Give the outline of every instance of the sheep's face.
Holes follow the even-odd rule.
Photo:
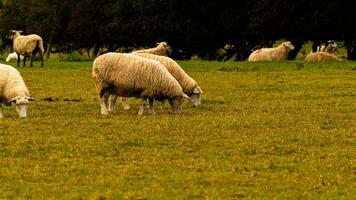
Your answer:
[[[19,97],[15,97],[8,101],[8,103],[11,103],[15,108],[20,118],[25,118],[27,117],[27,113],[29,101],[33,101],[35,100],[31,97],[25,96],[26,97],[17,96]]]
[[[193,90],[193,93],[189,95],[190,99],[190,106],[193,107],[197,107],[201,105],[201,97],[202,91],[198,85],[197,88],[196,86]]]
[[[293,50],[294,50],[295,47],[293,46],[291,42],[286,42],[282,44],[284,45],[286,49]]]
[[[183,93],[182,96],[179,96],[169,99],[169,102],[173,111],[173,113],[180,113],[182,109],[182,105],[183,99],[187,98],[190,99],[190,97]]]
[[[22,33],[22,31],[16,30],[10,30],[10,34],[9,39],[13,40],[15,36],[15,35],[19,34],[18,35]]]

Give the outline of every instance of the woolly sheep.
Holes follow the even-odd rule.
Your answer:
[[[168,57],[155,55],[154,54],[144,53],[132,53],[135,55],[160,62],[178,82],[181,86],[183,90],[183,92],[189,96],[190,98],[190,103],[191,107],[196,107],[200,105],[201,104],[201,100],[200,99],[203,92],[194,79],[193,79],[181,68],[177,62],[172,59]],[[118,96],[112,95],[110,101],[109,107],[109,111],[113,110],[115,105],[115,102]],[[122,98],[122,104],[125,110],[129,109],[129,106],[125,98]]]
[[[26,61],[26,57],[30,57],[30,65],[32,68],[33,64],[33,56],[35,52],[35,51],[39,50],[40,57],[41,61],[41,67],[43,67],[43,56],[44,52],[43,41],[41,37],[35,34],[25,35],[23,35],[19,34],[23,31],[12,30],[10,31],[11,37],[10,37],[13,41],[13,47],[14,51],[18,54],[18,58],[17,67],[19,67],[20,63],[20,55],[24,55],[23,64],[24,68],[25,66]]]
[[[166,42],[159,42],[161,43],[157,43],[156,42],[157,46],[153,48],[138,50],[132,52],[135,53],[148,53],[157,55],[166,56],[167,56],[167,51],[169,51],[169,50],[168,46]]]
[[[313,52],[309,54],[308,54],[305,59],[305,61],[309,62],[318,61],[330,61],[339,60],[339,58],[333,54],[325,52]]]
[[[10,62],[12,60],[17,60],[18,58],[18,54],[15,52],[11,52],[13,53],[10,53],[6,59],[6,62]],[[20,60],[23,60],[24,56],[20,55]]]
[[[25,84],[25,83],[20,74],[15,68],[9,65],[0,64],[0,118],[3,118],[2,108],[2,104],[9,106],[12,105],[14,106],[20,118],[27,118],[27,113],[29,101],[34,101],[34,99],[29,96],[29,92]]]
[[[289,42],[285,42],[274,48],[264,48],[258,49],[252,52],[249,57],[248,60],[249,61],[273,61],[286,60],[290,51],[294,49],[294,47],[291,42],[287,41]]]
[[[155,99],[160,101],[168,99],[174,113],[180,112],[183,98],[190,98],[185,94],[183,93],[182,88],[179,84],[163,65],[158,62],[131,54],[113,53],[106,53],[96,58],[93,63],[92,74],[100,100],[101,108],[101,115],[107,115],[108,113],[107,105],[109,95],[114,95],[125,97],[134,97],[141,98],[142,102],[138,114],[142,115],[148,98],[150,106],[150,111],[153,115],[154,113],[153,103]]]

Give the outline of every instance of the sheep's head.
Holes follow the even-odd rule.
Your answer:
[[[177,96],[170,99],[169,98],[169,102],[174,113],[180,113],[182,109],[182,103],[184,99],[189,99],[191,98],[187,95],[183,93],[182,94],[181,96]]]
[[[9,32],[10,34],[9,39],[13,40],[15,36],[15,35],[19,35],[23,32],[20,30],[10,30]]]
[[[156,45],[159,46],[163,46],[165,49],[167,54],[171,54],[172,50],[171,46],[167,44],[167,43],[163,41],[164,42],[157,42]]]
[[[293,50],[294,50],[295,47],[293,46],[291,42],[287,41],[289,42],[285,42],[281,44],[286,48],[286,49],[290,51]]]
[[[201,105],[201,95],[203,92],[199,86],[196,86],[193,90],[191,94],[189,95],[190,99],[190,106],[193,107],[197,107]]]
[[[26,96],[17,96],[6,102],[9,104],[15,105],[14,106],[20,118],[25,118],[27,117],[27,113],[29,101],[35,101],[32,97]]]

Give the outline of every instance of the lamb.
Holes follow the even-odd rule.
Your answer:
[[[203,92],[194,79],[193,79],[181,68],[177,62],[172,59],[168,57],[155,55],[147,53],[132,53],[135,55],[160,62],[178,82],[182,88],[184,93],[188,95],[190,98],[190,106],[192,107],[196,107],[200,105],[201,104],[201,100],[200,99]],[[117,97],[113,95],[112,94],[109,106],[109,111],[113,110],[115,103]],[[129,106],[125,98],[122,98],[122,103],[125,110],[129,109]]]
[[[8,106],[13,105],[18,114],[20,118],[27,118],[27,113],[29,101],[34,101],[34,99],[29,96],[29,92],[27,87],[19,72],[13,67],[9,65],[0,64],[0,118],[3,118],[2,108],[2,104]]]
[[[43,41],[41,37],[35,34],[25,35],[21,35],[22,31],[13,30],[9,30],[11,35],[10,37],[13,41],[13,47],[14,51],[18,54],[18,58],[17,67],[19,67],[20,63],[20,55],[24,56],[23,63],[24,68],[26,64],[26,57],[30,57],[30,66],[33,67],[33,56],[36,51],[39,51],[41,62],[41,67],[43,67],[43,58],[44,52]]]
[[[10,62],[12,60],[17,60],[18,58],[18,54],[15,52],[11,52],[13,53],[10,53],[6,59],[6,62]],[[20,60],[23,60],[24,56],[20,55]]]
[[[332,61],[339,60],[339,58],[333,54],[327,52],[321,51],[323,52],[313,52],[307,55],[305,59],[305,61],[309,62],[318,61]]]
[[[96,58],[93,63],[92,75],[99,95],[102,115],[107,115],[108,113],[107,105],[109,95],[115,95],[125,97],[136,97],[142,99],[142,103],[139,109],[138,115],[142,115],[144,111],[144,107],[148,98],[150,107],[150,112],[154,114],[153,104],[155,99],[160,101],[168,99],[174,113],[180,113],[183,98],[189,98],[185,93],[184,95],[182,88],[179,84],[163,65],[156,61],[140,57],[132,54],[116,53],[106,53]]]
[[[290,51],[294,49],[294,47],[291,42],[288,41],[281,44],[277,47],[273,48],[264,48],[258,49],[252,52],[249,57],[248,60],[249,61],[277,61],[286,60]]]
[[[167,55],[167,51],[169,51],[169,50],[168,46],[166,42],[159,42],[161,43],[157,43],[156,42],[157,46],[153,48],[138,50],[132,52],[135,53],[150,53],[152,54],[164,56],[168,57]]]

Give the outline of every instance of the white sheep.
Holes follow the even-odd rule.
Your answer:
[[[249,57],[248,60],[249,61],[277,61],[286,60],[288,57],[289,52],[294,49],[294,47],[291,42],[287,41],[289,42],[285,42],[274,48],[264,48],[258,49],[252,52]]]
[[[328,61],[330,61],[341,60],[338,57],[333,54],[326,52],[322,51],[320,52],[314,52],[310,53],[306,56],[305,61],[310,62]]]
[[[190,98],[190,103],[191,107],[196,107],[200,105],[201,103],[201,95],[203,92],[195,80],[188,75],[179,65],[177,62],[172,59],[168,57],[155,55],[154,54],[144,53],[132,53],[135,55],[142,57],[160,62],[178,82],[181,86],[183,90],[183,92],[189,96]],[[116,98],[116,96],[111,96],[111,98],[109,106],[109,111],[113,109],[115,104]],[[127,110],[129,107],[125,98],[122,98],[122,103],[125,110]]]
[[[33,64],[33,57],[35,52],[38,51],[40,56],[41,62],[41,67],[43,67],[43,58],[44,52],[43,41],[41,37],[35,34],[25,35],[23,35],[19,34],[23,31],[11,30],[10,31],[11,37],[10,37],[13,41],[13,47],[14,51],[18,54],[18,60],[17,67],[19,67],[20,61],[20,55],[24,56],[23,62],[23,66],[25,66],[26,61],[26,57],[30,57],[30,65],[32,68]]]
[[[166,42],[159,42],[161,43],[156,43],[157,45],[156,47],[147,49],[144,49],[133,51],[133,53],[149,53],[157,55],[166,56],[167,56],[167,51],[169,52],[170,50]]]
[[[185,93],[184,95],[182,88],[179,84],[163,65],[156,61],[140,57],[132,54],[112,53],[106,53],[96,58],[93,63],[92,75],[99,95],[102,115],[107,115],[108,111],[107,107],[108,103],[108,96],[116,94],[114,95],[125,97],[135,97],[140,98],[143,100],[138,113],[139,115],[143,114],[145,104],[149,99],[150,111],[154,115],[153,101],[156,100],[162,101],[163,100],[168,99],[174,113],[180,112],[183,98],[189,98]]]
[[[19,72],[13,67],[9,65],[0,64],[0,118],[3,118],[2,108],[2,104],[9,106],[12,105],[14,106],[19,116],[19,117],[23,118],[27,117],[27,113],[29,101],[34,101],[34,99],[29,96],[29,92],[27,87]]]
[[[18,54],[15,52],[13,52],[9,54],[6,59],[6,62],[9,62],[13,60],[17,60],[18,58]],[[20,60],[23,60],[24,56],[20,55]]]

